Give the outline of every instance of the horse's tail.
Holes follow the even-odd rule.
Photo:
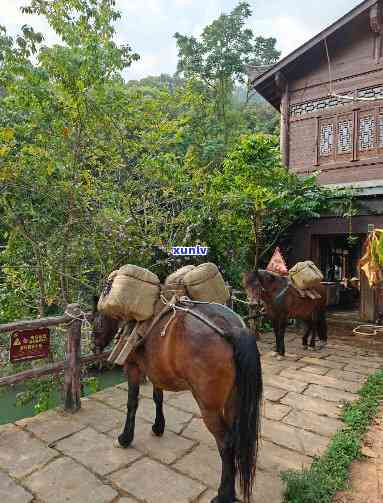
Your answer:
[[[241,329],[238,336],[233,338],[234,354],[236,369],[236,382],[237,394],[235,418],[233,426],[233,440],[235,471],[239,474],[240,486],[243,493],[245,503],[250,501],[255,475],[257,453],[260,428],[262,394],[263,388],[260,356],[255,337],[249,335],[247,329]]]

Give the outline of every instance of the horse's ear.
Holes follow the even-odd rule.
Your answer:
[[[95,313],[97,312],[97,308],[99,299],[99,296],[97,295],[93,295],[92,302],[92,309],[93,313]]]

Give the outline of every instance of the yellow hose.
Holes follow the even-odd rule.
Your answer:
[[[360,325],[354,329],[352,333],[359,335],[363,335],[374,336],[380,334],[378,333],[383,333],[383,326],[379,325]],[[364,332],[360,330],[364,328],[373,329],[371,332]]]

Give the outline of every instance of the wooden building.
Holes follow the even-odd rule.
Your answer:
[[[292,248],[288,261],[290,265],[300,260],[311,258],[322,268],[329,285],[329,304],[338,304],[342,292],[340,281],[359,275],[357,263],[362,251],[362,245],[368,232],[375,228],[383,228],[383,0],[366,0],[333,24],[266,71],[253,77],[253,86],[268,102],[281,112],[281,150],[284,163],[293,172],[303,177],[320,170],[319,182],[326,185],[339,186],[351,186],[358,189],[358,214],[351,219],[351,230],[349,219],[328,215],[294,229]],[[361,317],[372,322],[376,318],[375,293],[368,288],[365,279],[361,276]],[[350,231],[359,239],[352,244],[347,238]]]

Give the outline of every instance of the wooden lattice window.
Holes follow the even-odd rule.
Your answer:
[[[333,153],[334,137],[334,125],[331,123],[322,123],[320,129],[320,135],[319,154],[321,157],[325,157],[329,156]]]
[[[383,155],[383,108],[378,107],[370,108],[364,106],[359,109],[352,112],[339,114],[327,117],[318,117],[316,133],[317,141],[317,146],[314,157],[314,165],[328,164],[333,162],[337,163],[362,160],[378,156]]]
[[[351,154],[353,150],[353,123],[351,118],[344,118],[338,121],[338,131],[337,154]]]
[[[379,148],[383,148],[383,110],[381,109],[380,108],[379,115],[379,136],[378,140],[379,144]]]
[[[365,151],[375,149],[376,145],[375,146],[376,130],[375,119],[373,115],[374,114],[370,114],[360,118],[359,123],[359,151]]]

